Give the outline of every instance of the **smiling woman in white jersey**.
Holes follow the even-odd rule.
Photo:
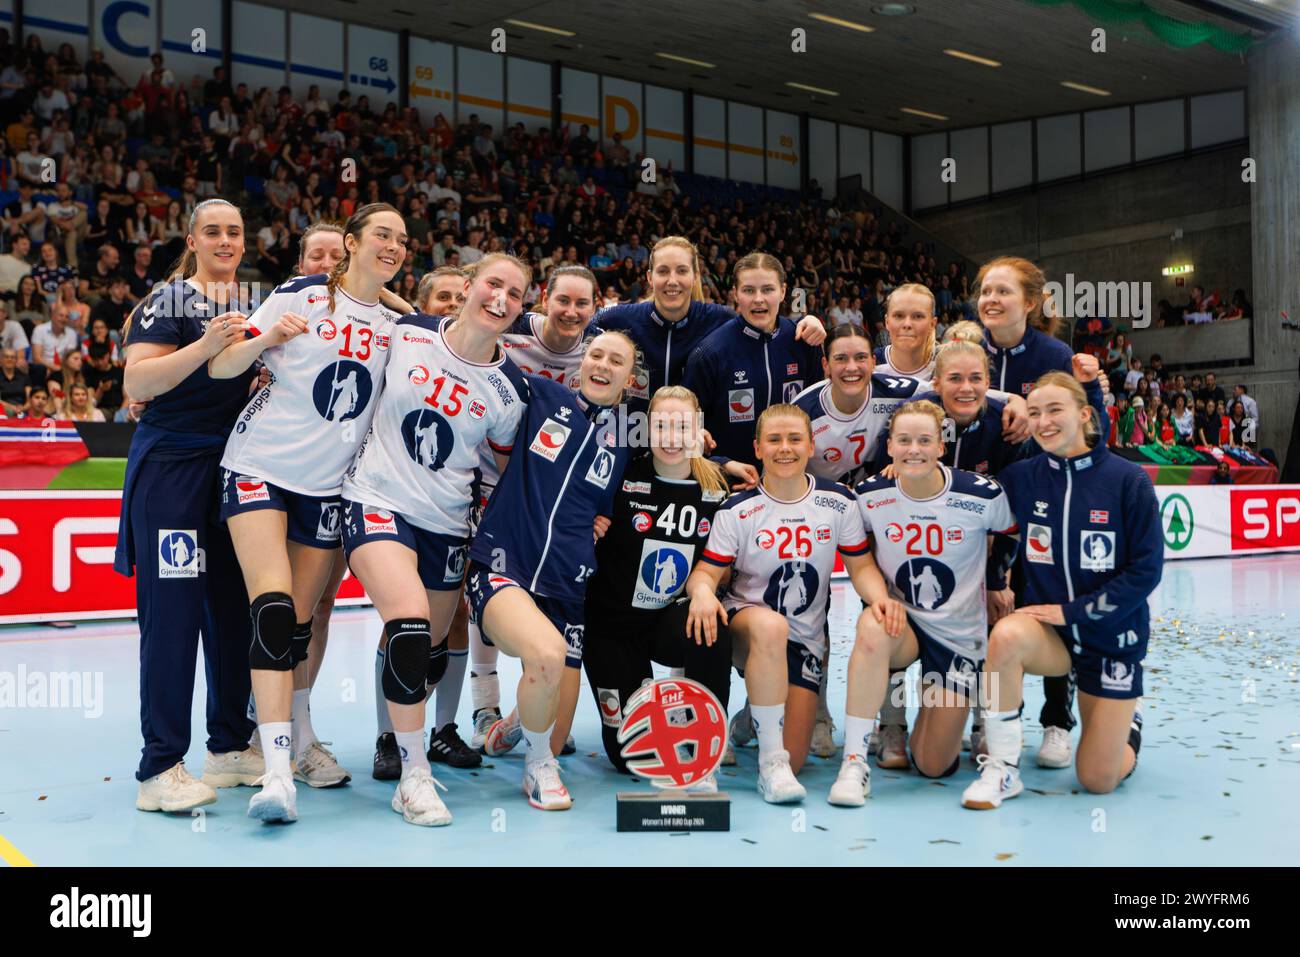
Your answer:
[[[595,277],[585,266],[565,265],[552,269],[536,312],[523,313],[501,340],[506,353],[521,370],[553,380],[576,392],[579,386],[580,368],[585,347],[584,337],[590,332],[599,288]],[[479,627],[471,622],[468,626],[471,663],[472,731],[471,748],[482,749],[488,730],[501,717],[499,684],[496,668],[498,648],[483,641]],[[485,505],[500,477],[489,449],[484,449],[481,466],[481,503]],[[571,747],[566,740],[560,753],[570,753]]]
[[[252,398],[237,423],[221,463],[225,472],[222,514],[230,529],[252,601],[253,636],[249,659],[266,767],[261,790],[250,800],[249,815],[264,821],[296,821],[296,798],[291,769],[292,666],[308,652],[313,611],[326,584],[341,537],[341,480],[369,426],[380,393],[395,314],[379,305],[379,290],[400,268],[406,253],[406,235],[400,214],[384,203],[359,208],[345,226],[346,257],[328,274],[292,280],[277,289],[249,320],[250,338],[227,349],[208,364],[214,377],[236,376],[260,356],[272,373],[271,383]]]
[[[737,658],[743,660],[749,707],[759,744],[758,790],[771,804],[798,801],[807,793],[794,777],[809,753],[819,684],[827,649],[825,623],[827,598],[837,550],[843,559],[855,590],[870,606],[888,600],[886,585],[870,555],[852,491],[806,472],[813,444],[808,416],[794,405],[769,405],[757,423],[755,450],[763,471],[758,488],[731,497],[716,513],[707,544],[686,585],[690,603],[687,634],[713,641],[719,619],[730,628]],[[733,565],[736,572],[720,601],[716,591]],[[895,631],[903,626],[900,612],[889,617]]]
[[[863,616],[849,661],[844,760],[828,799],[834,805],[861,806],[871,787],[866,755],[875,717],[888,688],[890,669],[904,669],[918,659],[922,662],[922,708],[911,741],[911,756],[917,771],[928,777],[942,777],[955,773],[961,749],[963,728],[971,701],[975,699],[986,645],[985,587],[1002,593],[1015,551],[1015,524],[1004,492],[992,479],[941,465],[943,409],[929,401],[911,401],[898,408],[890,422],[889,447],[895,478],[877,474],[856,486],[857,502],[878,567],[890,585],[890,597],[906,611],[907,626],[891,637],[881,621]],[[989,558],[988,535],[995,535],[993,557]]]
[[[454,720],[458,708],[467,655],[467,609],[464,602],[459,601],[448,633],[445,672],[436,685],[435,723],[431,728],[428,758],[463,768],[477,767],[482,761],[458,736]],[[381,630],[375,661],[374,680],[377,732],[371,777],[377,780],[400,780],[402,764],[387,702],[383,692],[387,639]],[[468,278],[473,269],[444,266],[425,274],[420,281],[417,293],[419,311],[436,318],[455,316],[464,304]],[[495,454],[483,443],[488,459]]]
[[[341,549],[336,552],[329,577],[312,616],[311,637],[306,660],[295,663],[291,734],[297,755],[293,763],[295,779],[316,788],[337,787],[350,781],[351,775],[339,765],[333,753],[317,739],[311,719],[310,694],[320,670],[328,643],[330,622],[339,588],[346,571],[346,561]],[[301,237],[296,276],[327,274],[346,256],[343,227],[339,224],[321,221],[310,226]],[[410,306],[386,288],[380,291],[380,302],[401,314],[410,313]],[[260,755],[260,738],[254,734],[254,746]]]
[[[816,477],[840,482],[850,488],[865,475],[874,450],[886,433],[891,412],[923,387],[917,379],[899,375],[885,375],[875,371],[876,363],[864,328],[848,322],[834,328],[823,345],[822,369],[827,379],[806,388],[792,402],[811,418],[814,446],[807,469]],[[827,705],[828,668],[823,668],[811,749],[819,757],[831,757],[836,750],[833,738],[834,725]],[[746,744],[751,738],[747,711],[743,710],[733,720],[734,744]]]
[[[487,440],[503,462],[514,439],[527,391],[521,374],[498,347],[498,337],[520,313],[531,270],[511,256],[495,252],[477,263],[464,305],[453,319],[414,314],[395,325],[384,390],[370,431],[344,483],[344,545],[350,565],[385,621],[386,654],[382,682],[403,770],[391,804],[410,823],[429,826],[449,824],[452,817],[438,795],[422,741],[426,684],[438,684],[446,668],[446,636],[459,600],[469,542],[469,519],[480,444]]]

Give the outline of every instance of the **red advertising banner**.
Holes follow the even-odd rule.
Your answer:
[[[1231,488],[1229,516],[1232,552],[1253,550],[1300,547],[1300,487]]]
[[[121,491],[0,491],[0,624],[135,617],[135,581],[113,571],[121,495]],[[348,573],[340,586],[338,602],[341,606],[369,603],[359,582]]]

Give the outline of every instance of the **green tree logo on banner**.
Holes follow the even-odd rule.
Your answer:
[[[1179,551],[1190,545],[1194,529],[1194,515],[1189,501],[1183,494],[1175,493],[1166,498],[1161,507],[1161,517],[1164,541],[1170,550]]]

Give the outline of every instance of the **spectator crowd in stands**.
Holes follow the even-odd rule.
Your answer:
[[[0,288],[3,340],[0,356],[0,397],[5,415],[126,420],[130,400],[122,388],[121,328],[130,310],[164,277],[183,250],[190,214],[204,197],[220,195],[242,207],[247,225],[245,274],[273,287],[293,272],[303,231],[320,220],[343,221],[361,204],[383,199],[404,214],[411,252],[391,287],[411,303],[422,274],[443,265],[466,265],[493,251],[510,251],[535,267],[527,304],[535,303],[552,267],[585,263],[600,280],[605,305],[643,297],[649,246],[662,235],[686,235],[701,249],[702,299],[728,301],[736,259],[755,249],[781,260],[801,311],[822,316],[829,324],[860,323],[880,346],[889,342],[882,315],[888,292],[902,283],[921,282],[933,291],[941,327],[977,316],[971,276],[962,262],[939,264],[927,246],[867,209],[840,210],[814,187],[807,196],[658,169],[653,177],[617,134],[601,144],[587,128],[528,131],[519,123],[500,133],[474,115],[457,127],[439,113],[427,124],[414,108],[374,107],[367,96],[341,91],[331,104],[314,85],[306,98],[229,81],[219,65],[205,81],[179,82],[158,53],[135,85],[120,78],[97,50],[82,64],[68,43],[49,53],[35,34],[18,50],[0,27],[0,190],[4,195]],[[1248,443],[1242,422],[1259,418],[1252,401],[1227,404],[1221,390],[1194,382],[1185,392],[1186,409],[1155,401],[1184,387],[1152,372],[1133,374],[1119,334],[1104,362],[1118,384],[1113,442]],[[1219,308],[1197,286],[1189,306],[1161,316],[1166,325]],[[1221,318],[1250,312],[1241,291]]]

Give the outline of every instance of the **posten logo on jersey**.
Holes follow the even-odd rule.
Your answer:
[[[728,406],[729,422],[750,422],[755,420],[754,410],[755,402],[753,389],[733,389],[728,392]]]
[[[560,451],[569,437],[571,431],[570,427],[548,416],[529,446],[529,451],[553,462],[557,460]]]

